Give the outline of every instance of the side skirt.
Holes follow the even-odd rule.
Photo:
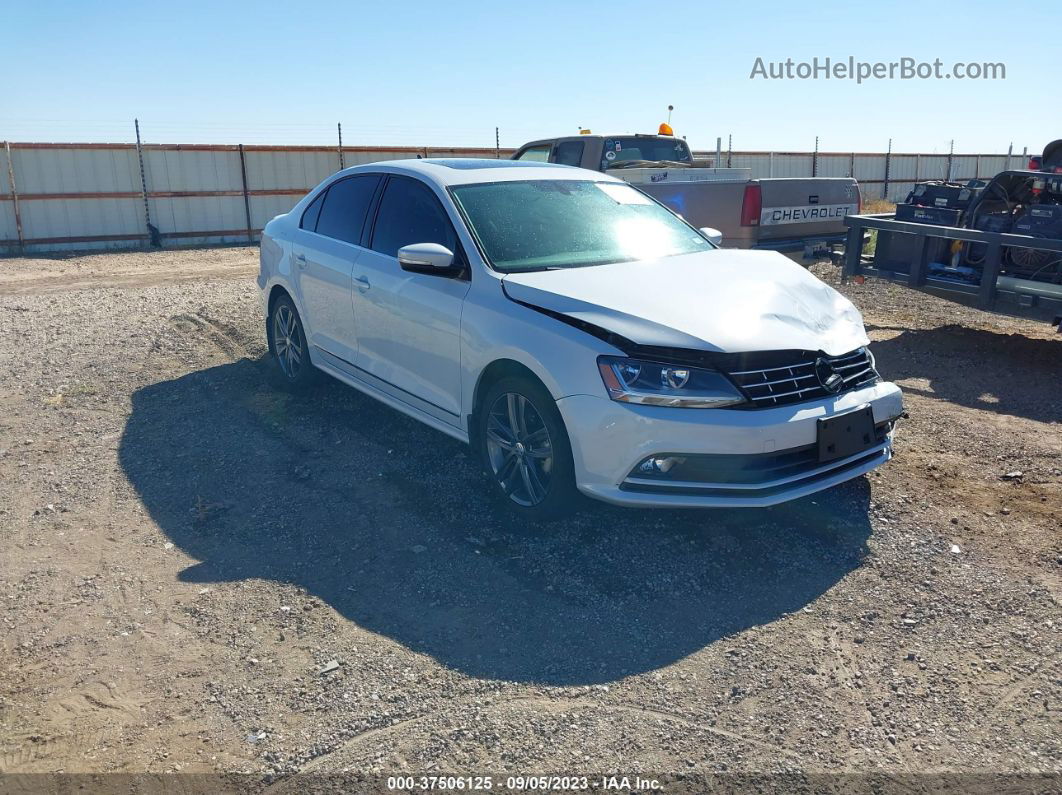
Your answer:
[[[393,394],[384,387],[369,382],[361,372],[342,359],[314,346],[312,350],[311,360],[318,368],[340,381],[385,404],[463,443],[469,443],[469,437],[466,431]],[[435,411],[443,413],[441,409],[430,407]]]

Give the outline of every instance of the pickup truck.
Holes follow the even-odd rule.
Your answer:
[[[717,168],[711,160],[695,160],[685,139],[666,135],[582,135],[532,141],[519,148],[512,159],[550,162],[610,173],[634,185],[683,216],[692,226],[717,228],[723,235],[723,247],[776,250],[799,262],[809,262],[835,254],[844,245],[846,237],[845,215],[859,213],[861,201],[858,184],[853,178],[752,178],[749,168]]]

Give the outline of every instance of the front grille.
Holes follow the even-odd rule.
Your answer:
[[[843,380],[839,390],[830,393],[822,384],[816,371],[816,358],[803,358],[790,364],[756,369],[728,371],[728,374],[743,391],[755,409],[803,402],[842,393],[876,382],[879,378],[869,353],[864,347],[843,355],[834,357],[821,356]]]

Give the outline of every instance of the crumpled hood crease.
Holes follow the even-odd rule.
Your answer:
[[[502,284],[510,299],[592,324],[640,345],[683,348],[726,353],[793,349],[819,351],[835,357],[869,343],[861,315],[848,299],[789,259],[774,252],[721,249],[713,252],[590,267],[507,274]]]

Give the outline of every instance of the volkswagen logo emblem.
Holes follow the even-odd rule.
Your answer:
[[[820,357],[815,362],[815,374],[823,388],[828,392],[832,394],[839,392],[843,385],[843,377],[834,369],[832,365],[827,359]]]

